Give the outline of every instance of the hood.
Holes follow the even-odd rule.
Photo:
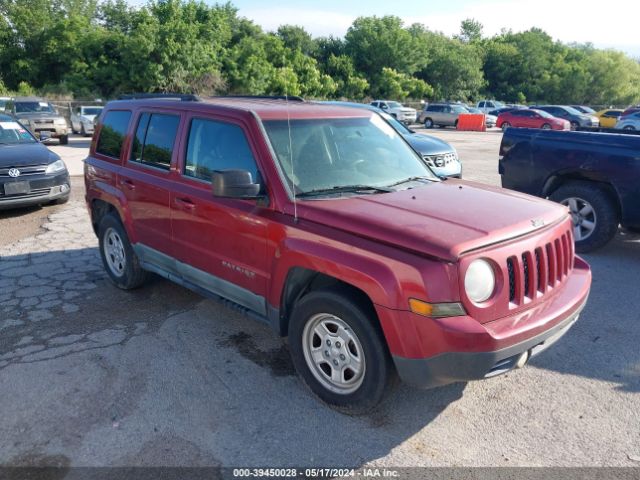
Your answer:
[[[302,201],[298,203],[298,213],[300,218],[346,231],[355,235],[402,248],[422,254],[454,262],[465,252],[527,234],[544,227],[533,227],[534,223],[548,225],[568,216],[566,207],[552,202],[512,191],[468,181],[448,180],[392,193],[358,196],[341,199]]]
[[[61,115],[56,113],[44,112],[25,112],[21,113],[15,113],[16,118],[21,119],[29,120],[34,119],[50,119],[65,118]]]
[[[50,151],[43,145],[39,143],[29,143],[31,144],[0,145],[0,168],[13,167],[18,167],[32,165],[45,165],[59,159],[58,155]]]
[[[449,153],[454,151],[454,148],[446,142],[435,137],[425,135],[416,133],[403,135],[404,137],[412,147],[422,155],[429,155]]]

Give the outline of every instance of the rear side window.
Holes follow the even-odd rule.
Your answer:
[[[254,182],[257,177],[257,166],[244,132],[239,126],[223,122],[195,118],[191,121],[184,173],[187,176],[207,181],[211,181],[213,171],[236,169],[248,170],[252,175]]]
[[[131,116],[131,111],[119,111],[113,110],[106,113],[102,125],[96,148],[96,152],[100,154],[115,158],[120,158],[123,143],[128,127]]]
[[[176,136],[180,120],[180,117],[176,115],[143,113],[140,118],[133,143],[131,155],[131,161],[169,170]]]

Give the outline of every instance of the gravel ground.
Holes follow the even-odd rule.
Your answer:
[[[349,417],[335,412],[314,399],[295,376],[286,344],[266,328],[168,281],[155,278],[138,291],[124,292],[113,287],[104,275],[82,198],[82,183],[74,183],[74,200],[62,208],[17,212],[1,219],[0,280],[0,463],[8,465],[123,466],[354,466],[640,466],[640,336],[637,276],[640,266],[640,237],[620,234],[607,248],[586,257],[593,267],[594,281],[590,300],[577,324],[565,338],[523,369],[487,381],[458,384],[423,392],[399,385],[376,413],[361,417]],[[467,178],[496,184],[499,133],[464,133],[447,130],[429,131],[456,145],[463,159]]]

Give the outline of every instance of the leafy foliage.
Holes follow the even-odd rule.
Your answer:
[[[343,39],[331,37],[313,38],[301,25],[281,25],[276,32],[265,32],[250,20],[240,17],[232,3],[210,5],[200,0],[150,0],[143,6],[134,6],[126,0],[1,0],[0,5],[0,93],[47,94],[110,98],[126,92],[194,92],[200,94],[287,94],[318,98],[342,98],[362,100],[371,96],[395,99],[431,99],[472,100],[485,96],[510,101],[625,105],[640,101],[640,64],[619,51],[595,49],[592,45],[568,45],[557,42],[539,28],[517,33],[506,31],[489,39],[483,36],[483,25],[473,19],[463,20],[459,34],[451,38],[419,24],[405,26],[398,16],[362,17],[355,20]]]

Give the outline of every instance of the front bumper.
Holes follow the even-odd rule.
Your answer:
[[[66,125],[46,124],[38,124],[30,123],[28,126],[29,130],[38,138],[42,138],[41,137],[42,132],[46,132],[50,137],[54,138],[58,138],[69,134],[69,130]]]
[[[57,175],[30,177],[28,179],[30,186],[29,191],[25,193],[13,195],[6,195],[4,185],[14,180],[8,180],[4,178],[0,178],[0,210],[19,208],[48,203],[52,201],[68,198],[70,194],[70,179],[67,171]],[[17,179],[23,182],[27,177]]]
[[[388,313],[378,308],[386,338],[394,340],[390,346],[393,359],[400,377],[404,382],[422,388],[429,388],[461,381],[477,380],[494,376],[510,370],[525,356],[525,360],[542,352],[565,334],[575,322],[586,303],[591,283],[591,273],[587,263],[575,256],[575,265],[570,276],[560,290],[551,295],[543,302],[527,310],[482,324],[468,316],[431,319],[407,312],[395,312],[395,319],[384,315]]]
[[[411,359],[393,356],[397,370],[403,382],[419,388],[431,388],[456,382],[476,380],[494,377],[517,367],[518,363],[523,357],[527,361],[545,350],[555,343],[573,326],[585,304],[584,302],[578,310],[552,328],[530,339],[500,350],[485,352],[450,352],[426,359]]]

